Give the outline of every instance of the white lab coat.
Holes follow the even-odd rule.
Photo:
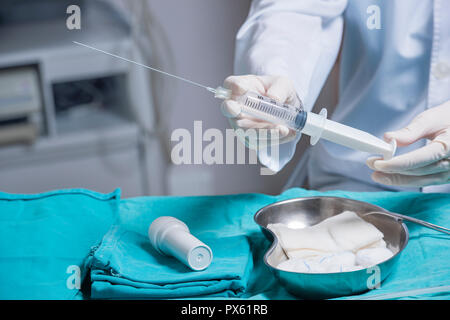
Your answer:
[[[248,18],[237,33],[235,68],[235,74],[284,75],[292,79],[298,94],[307,110],[311,110],[342,46],[339,86],[339,102],[332,116],[332,120],[369,132],[381,138],[385,132],[399,129],[405,126],[418,114],[450,99],[450,0],[261,0],[253,0]],[[366,191],[385,190],[405,190],[405,188],[389,187],[374,183],[370,178],[371,170],[364,164],[368,155],[322,140],[310,150],[310,158],[306,168],[310,187],[316,189],[337,189]],[[293,156],[297,140],[280,146],[280,159],[279,164],[266,156],[260,155],[260,161],[275,171],[280,170]],[[426,144],[422,141],[411,146],[399,149],[397,154],[406,152]],[[424,188],[428,190],[450,192],[450,185]],[[374,12],[379,8],[380,28],[373,24]]]

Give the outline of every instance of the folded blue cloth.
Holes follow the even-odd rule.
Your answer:
[[[80,289],[81,284],[87,272],[83,267],[84,260],[88,257],[91,247],[96,245],[102,238],[117,218],[120,194],[119,190],[109,194],[105,194],[79,189],[69,189],[30,195],[0,193],[0,299],[64,299],[81,298]]]
[[[213,253],[213,259],[211,265],[204,271],[193,271],[176,259],[157,253],[150,243],[148,237],[120,226],[113,226],[111,230],[106,234],[98,248],[88,260],[91,268],[91,298],[98,299],[136,299],[185,298],[202,296],[215,297],[238,297],[245,291],[252,266],[252,257],[248,241],[245,236],[240,236],[220,238],[212,237],[197,237],[210,247]]]

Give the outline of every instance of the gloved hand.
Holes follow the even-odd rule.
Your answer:
[[[292,140],[296,137],[297,131],[290,129],[283,125],[275,124],[252,117],[242,113],[240,104],[233,99],[249,91],[256,92],[276,100],[281,103],[284,103],[299,107],[301,103],[296,93],[292,82],[287,77],[269,76],[243,75],[245,76],[231,76],[224,80],[224,87],[232,90],[232,98],[224,101],[221,108],[223,114],[228,118],[231,125],[240,139],[244,142],[246,146],[253,149],[263,144],[278,144],[285,143]],[[255,129],[257,132],[257,141],[251,141],[245,138],[243,132],[248,129]],[[271,135],[265,134],[263,135],[258,133],[258,129],[265,129],[268,131],[276,130],[277,135],[271,139]]]
[[[423,187],[428,185],[445,184],[450,182],[450,101],[439,106],[429,109],[415,117],[411,123],[406,127],[397,131],[385,133],[385,140],[396,139],[398,146],[406,146],[424,138],[432,140],[427,145],[423,147],[402,155],[396,156],[389,160],[383,160],[376,157],[372,157],[367,160],[367,165],[375,171],[372,175],[372,179],[377,182],[388,185]]]

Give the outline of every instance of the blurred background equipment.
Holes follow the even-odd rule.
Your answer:
[[[233,71],[235,36],[248,13],[251,0],[210,1],[203,0],[2,0],[0,8],[0,126],[0,191],[19,193],[34,193],[54,189],[83,187],[106,193],[120,186],[124,197],[144,195],[196,195],[242,193],[248,192],[279,193],[309,143],[307,139],[300,141],[294,159],[277,175],[260,175],[260,165],[214,164],[173,164],[170,157],[172,146],[171,135],[177,128],[188,129],[192,134],[194,121],[201,120],[204,130],[214,128],[224,132],[231,127],[220,111],[218,102],[206,92],[201,94],[196,87],[180,86],[177,81],[76,45],[71,41],[79,41],[156,68],[204,83],[221,84]],[[68,30],[66,24],[68,5],[78,5],[81,10],[81,29]],[[317,101],[318,107],[330,106],[337,95],[337,86],[335,81],[323,90],[325,94]],[[331,79],[337,79],[338,72],[332,72]],[[24,103],[20,108],[13,104],[20,101]]]
[[[59,188],[83,187],[105,192],[120,186],[125,196],[164,193],[163,162],[154,158],[165,153],[160,151],[157,137],[151,130],[154,126],[154,110],[150,79],[146,71],[75,46],[71,40],[77,40],[95,44],[126,56],[141,56],[140,49],[133,40],[132,27],[110,4],[100,1],[18,0],[2,2],[0,10],[0,37],[4,40],[0,52],[0,190],[9,192],[32,193]],[[81,18],[82,30],[67,30],[66,25],[66,8],[71,4],[76,4],[83,8]]]
[[[40,86],[37,71],[35,67],[29,66],[30,67],[8,68],[0,70],[0,145],[8,144],[16,142],[33,142],[36,138],[42,122],[41,116],[41,99]]]

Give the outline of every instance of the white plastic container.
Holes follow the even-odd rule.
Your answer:
[[[205,244],[191,234],[186,224],[176,218],[168,216],[163,216],[154,220],[150,226],[148,232],[149,239],[154,248],[160,253],[166,255],[174,257],[195,271],[200,271],[206,269],[211,263],[213,256],[211,249]]]

